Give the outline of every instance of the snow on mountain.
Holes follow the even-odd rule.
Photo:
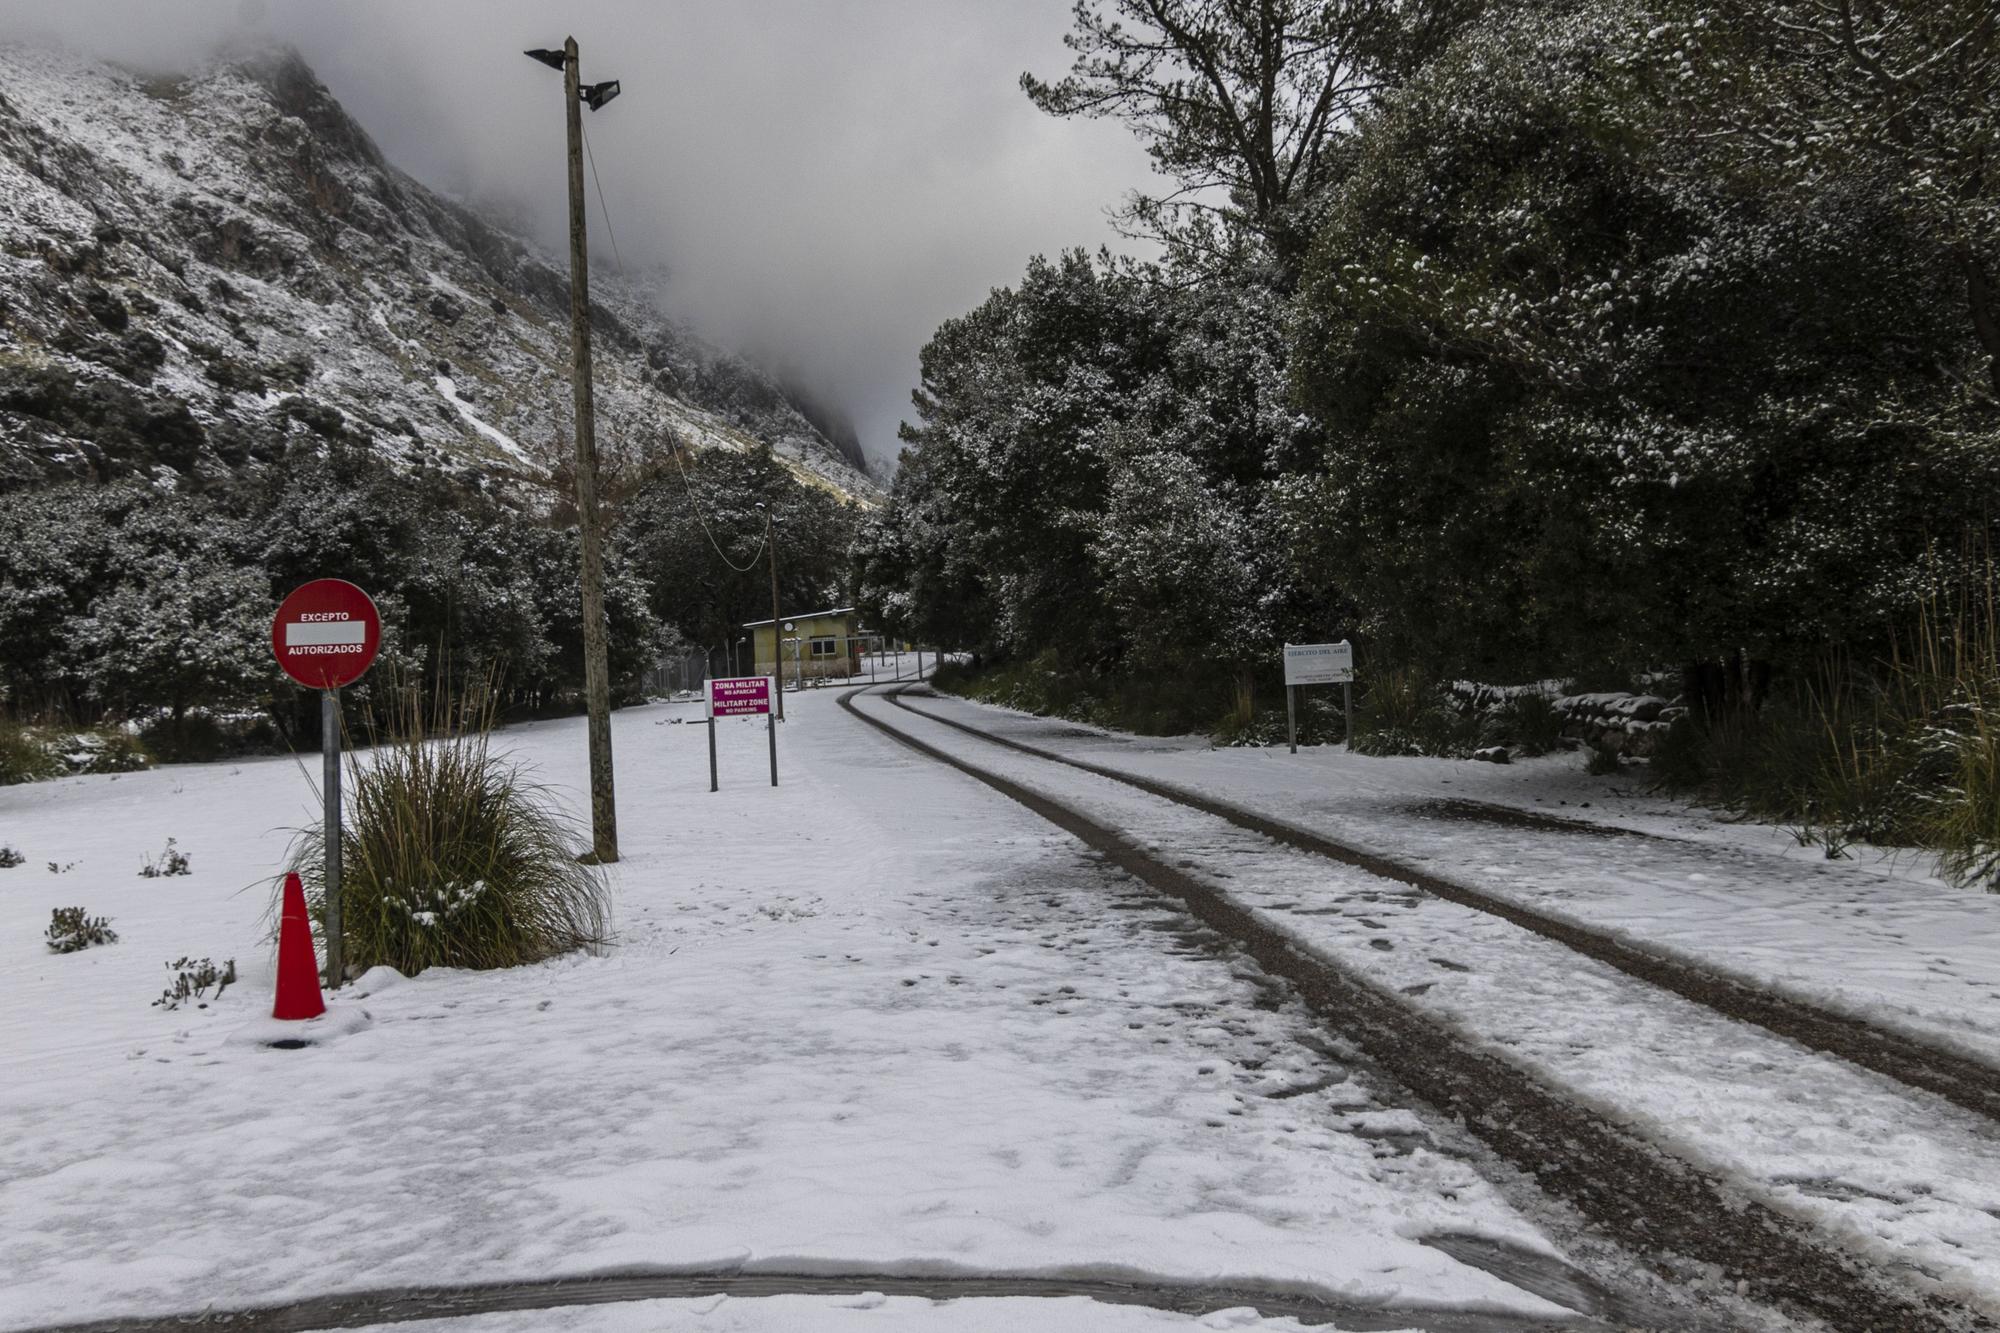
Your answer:
[[[150,476],[163,486],[199,481],[277,457],[288,435],[360,439],[407,465],[478,469],[501,480],[546,478],[569,449],[568,267],[393,168],[306,65],[289,49],[232,54],[187,77],[147,76],[67,53],[0,44],[0,490],[62,477]],[[661,448],[669,431],[694,448],[748,449],[763,443],[805,480],[867,503],[881,494],[856,457],[828,439],[764,372],[698,341],[663,315],[654,290],[593,271],[594,343],[599,450],[615,462]]]

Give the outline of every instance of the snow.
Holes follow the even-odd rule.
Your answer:
[[[618,940],[607,950],[504,973],[373,971],[333,1000],[368,1021],[306,1050],[269,1048],[269,890],[292,829],[314,820],[309,767],[282,759],[0,788],[0,828],[28,863],[0,873],[0,964],[16,1019],[0,1031],[0,1327],[272,1301],[393,1284],[516,1280],[634,1268],[1084,1276],[1272,1287],[1365,1304],[1554,1314],[1559,1308],[1423,1243],[1426,1236],[1468,1233],[1547,1255],[1558,1243],[1483,1176],[1476,1146],[1311,1042],[1311,1022],[1292,1003],[1264,1004],[1254,975],[1181,939],[1178,917],[1031,814],[867,731],[821,690],[793,695],[780,736],[781,787],[766,786],[762,722],[720,724],[722,791],[707,792],[706,737],[689,703],[616,713],[623,861],[612,870]],[[1199,1321],[1073,1304],[925,1303],[893,1298],[868,1316],[950,1328],[1148,1327]],[[511,729],[501,743],[574,804],[585,776],[582,723],[568,720]],[[242,980],[204,1010],[154,1009],[163,960],[187,954],[236,958]],[[119,942],[58,958],[39,939],[51,908],[78,904],[111,918]],[[718,1327],[784,1327],[784,1309],[846,1319],[838,1300],[801,1298],[796,1307],[725,1301]],[[134,869],[172,835],[193,859],[188,877],[142,880]],[[535,1315],[533,1327],[622,1328],[643,1311]]]
[[[511,438],[479,417],[469,404],[458,396],[455,381],[449,376],[440,374],[433,377],[434,384],[442,397],[456,408],[462,417],[481,435],[523,464],[533,466],[531,456]]]
[[[1697,1007],[1486,914],[1335,864],[1098,776],[1024,757],[875,703],[867,706],[927,742],[1066,802],[1155,850],[1199,858],[1180,862],[1219,893],[1257,911],[1304,948],[1401,994],[1450,1028],[1472,1036],[1683,1159],[1734,1179],[1752,1197],[1818,1227],[1845,1247],[1940,1294],[2000,1315],[2000,1146],[1988,1121],[1929,1096]],[[1992,927],[1976,938],[1969,926],[1994,920],[2000,901],[1854,868],[1811,869],[1817,900],[1798,899],[1793,878],[1801,863],[1747,844],[1689,844],[1485,827],[1443,843],[1407,808],[1413,794],[1434,798],[1437,781],[1467,782],[1481,766],[1361,759],[1326,750],[1302,764],[1282,752],[1206,751],[1125,741],[954,701],[921,700],[918,707],[1305,822],[1577,919],[1605,921],[1613,912],[1629,938],[1649,940],[1649,927],[1671,923],[1669,943],[1749,970],[1763,958],[1785,957],[1791,983],[1839,974],[1865,949],[1884,989],[1920,975],[1896,937],[1849,933],[1854,917],[1827,913],[1845,895],[1857,913],[1870,903],[1904,930],[1965,931],[1939,958],[1971,971],[1991,963]],[[1431,776],[1433,790],[1397,790],[1417,774]],[[1702,863],[1718,873],[1715,883],[1685,866]]]

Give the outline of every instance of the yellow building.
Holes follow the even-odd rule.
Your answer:
[[[856,675],[860,671],[863,641],[854,608],[848,607],[784,617],[777,625],[776,642],[778,653],[774,655],[774,621],[747,622],[743,627],[752,634],[752,674],[766,675],[779,674],[786,683]],[[782,672],[774,671],[774,659],[782,666]]]

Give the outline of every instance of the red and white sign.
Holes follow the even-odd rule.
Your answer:
[[[283,600],[272,622],[272,644],[275,656],[286,674],[299,684],[315,690],[336,689],[356,681],[367,669],[380,649],[381,619],[373,602],[362,589],[341,579],[319,579],[301,586]]]
[[[757,676],[737,678],[711,678],[708,682],[708,708],[710,717],[770,714],[773,706],[772,682],[770,677]]]

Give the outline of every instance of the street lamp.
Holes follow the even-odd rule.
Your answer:
[[[578,44],[570,36],[559,50],[534,48],[524,54],[563,73],[566,114],[571,291],[570,296],[573,395],[576,457],[575,483],[580,533],[580,575],[593,847],[588,859],[594,864],[618,861],[611,733],[607,619],[604,604],[602,517],[598,505],[590,342],[590,316],[580,103],[596,111],[620,92],[617,80],[581,86]]]

